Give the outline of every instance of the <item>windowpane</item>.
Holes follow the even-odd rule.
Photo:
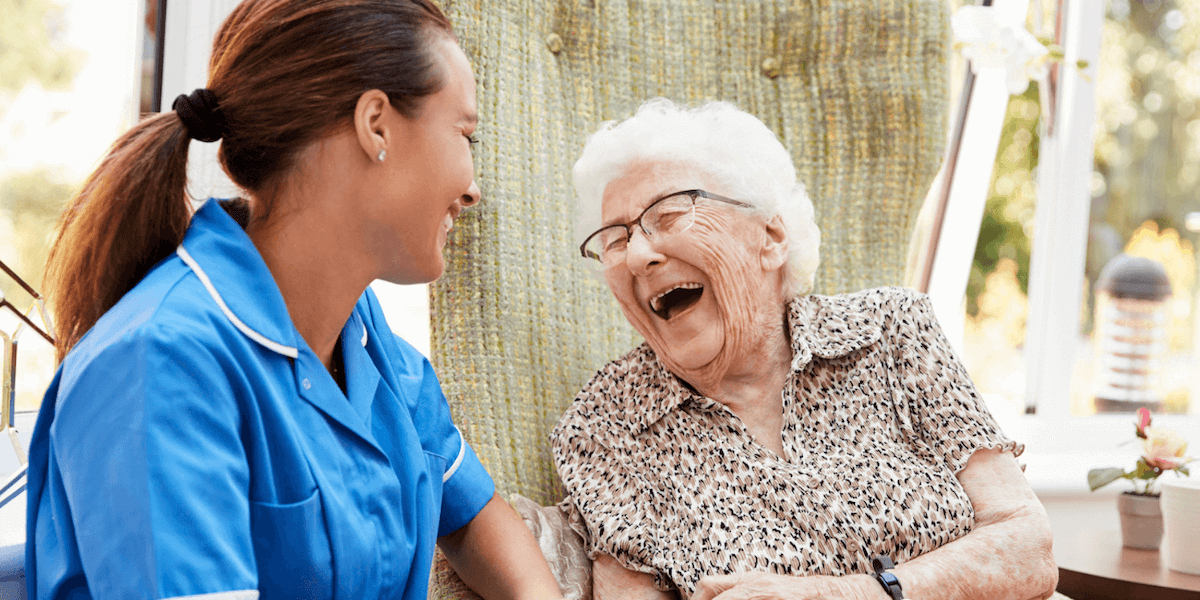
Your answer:
[[[1071,414],[1131,411],[1144,404],[1156,412],[1183,413],[1198,411],[1198,364],[1196,351],[1197,235],[1200,202],[1200,3],[1174,0],[1109,0],[1096,83],[1095,166],[1083,305],[1080,309],[1080,332],[1071,388]],[[1130,261],[1121,254],[1150,260]]]
[[[964,302],[963,361],[993,414],[1013,415],[1025,412],[1025,362],[1023,351],[1028,311],[1028,291],[1032,228],[1035,211],[1040,112],[1037,83],[1032,81],[1025,93],[1010,97],[997,151],[990,190],[980,228]]]
[[[137,61],[142,30],[139,26],[140,0],[0,0],[5,26],[0,28],[0,259],[36,288],[41,289],[43,268],[54,225],[63,206],[116,137],[134,122],[138,101]],[[16,391],[18,410],[36,410],[54,371],[53,349],[36,335],[24,334],[20,337]],[[29,307],[33,299],[5,276],[0,274],[0,288],[8,300],[23,310]],[[16,318],[0,315],[0,329],[11,334],[16,326]]]

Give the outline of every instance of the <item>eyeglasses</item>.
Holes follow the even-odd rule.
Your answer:
[[[698,189],[673,192],[653,202],[633,222],[606,226],[591,234],[580,247],[581,256],[597,260],[606,267],[621,262],[632,236],[632,226],[637,224],[649,240],[656,241],[687,230],[695,223],[695,206],[698,198],[704,198],[744,208],[753,208],[753,205]]]

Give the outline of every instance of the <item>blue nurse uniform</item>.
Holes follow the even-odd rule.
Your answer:
[[[216,201],[207,201],[196,213],[181,246],[108,311],[65,359],[47,393],[32,437],[28,487],[27,583],[31,598],[284,598],[425,599],[435,540],[466,525],[493,496],[494,484],[451,420],[448,406],[428,361],[391,332],[370,289],[358,301],[341,334],[347,387],[345,395],[295,329],[270,272],[242,228]]]

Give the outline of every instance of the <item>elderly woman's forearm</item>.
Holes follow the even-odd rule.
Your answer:
[[[1058,577],[1052,551],[1052,537],[1044,516],[1031,512],[1004,521],[979,527],[960,539],[897,567],[894,571],[903,584],[907,596],[913,598],[938,598],[944,600],[1024,600],[1048,598],[1054,592]]]
[[[592,568],[593,594],[594,600],[678,600],[678,595],[673,592],[663,592],[654,587],[654,579],[652,575],[632,571],[625,568],[614,558],[605,554],[598,554]]]
[[[899,566],[894,570],[908,597],[950,600],[1025,600],[1046,598],[1052,595],[1057,584],[1057,570],[1052,551],[1052,536],[1045,510],[1031,490],[1014,455],[994,449],[980,449],[973,454],[957,477],[972,502],[975,523],[971,533]]]

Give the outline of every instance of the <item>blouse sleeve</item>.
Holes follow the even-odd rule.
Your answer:
[[[907,411],[915,435],[956,474],[963,469],[973,453],[980,449],[998,449],[1019,457],[1025,446],[1005,437],[980,397],[964,366],[955,354],[936,319],[929,297],[910,292],[902,297],[890,313],[892,322],[887,330],[892,339],[892,349],[901,390],[906,394]]]
[[[657,498],[620,458],[619,453],[594,439],[589,430],[597,424],[581,419],[574,419],[569,412],[550,436],[557,470],[565,488],[565,495],[559,506],[563,509],[572,528],[582,536],[589,559],[595,560],[598,554],[608,554],[629,570],[653,575],[656,588],[663,591],[675,590],[675,586],[665,572],[655,565],[653,515],[641,514],[650,507],[669,506],[661,498]]]

